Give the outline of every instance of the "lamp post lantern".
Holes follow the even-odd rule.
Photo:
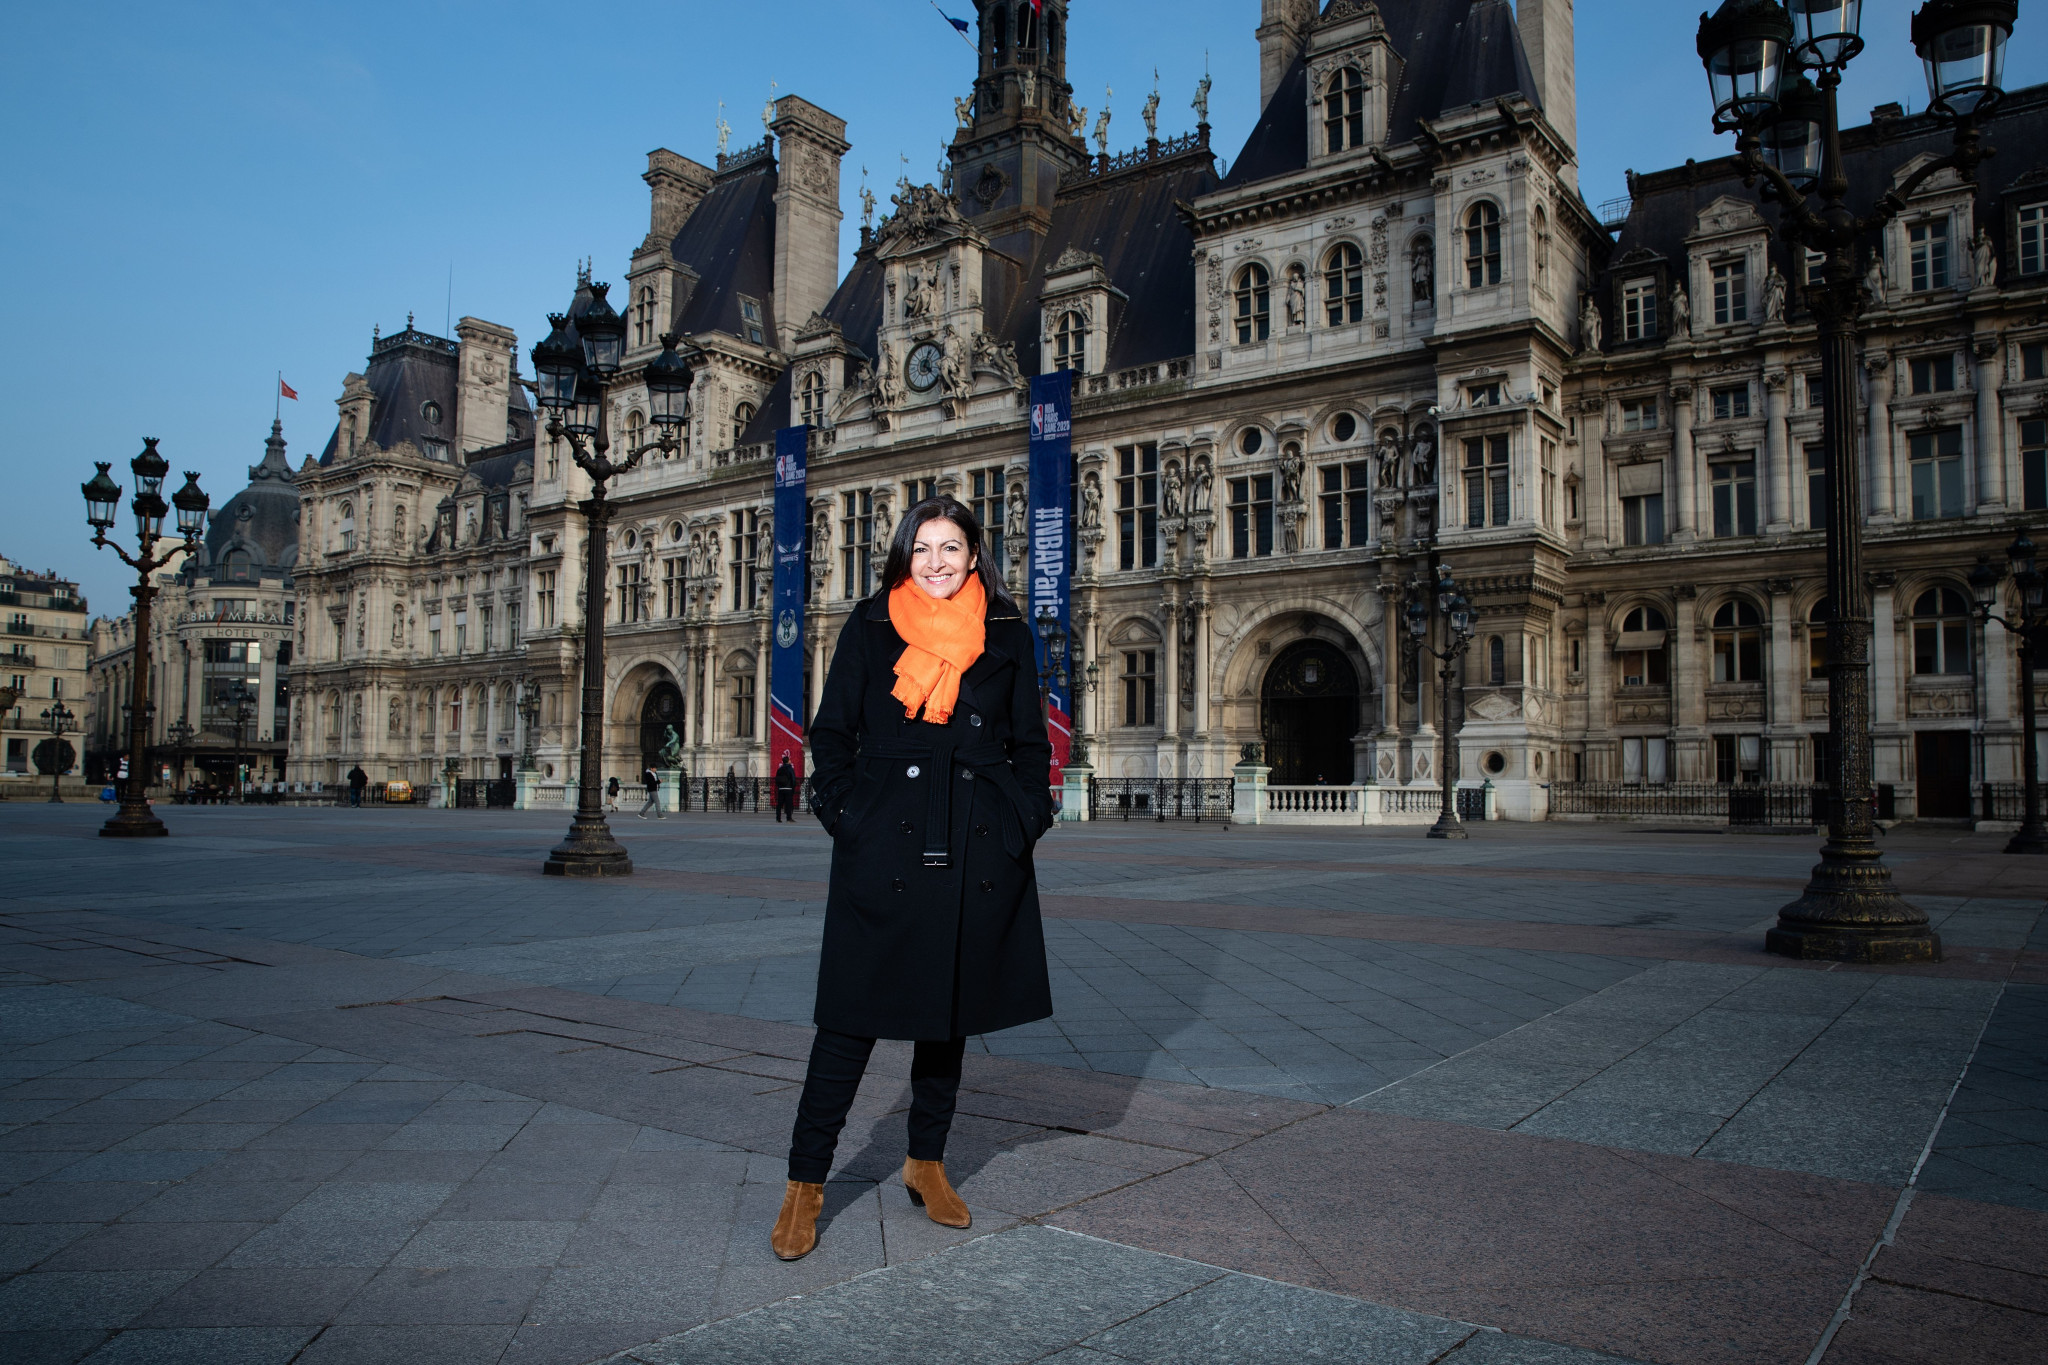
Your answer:
[[[59,781],[66,766],[61,759],[63,735],[69,731],[75,716],[59,699],[40,714],[50,732],[52,791],[48,804],[62,804],[59,788]]]
[[[2048,586],[2048,577],[2036,568],[2036,547],[2023,528],[2006,552],[2017,593],[2017,611],[2004,614],[1996,611],[2000,574],[1988,559],[1982,559],[1970,576],[1979,621],[1986,625],[1995,620],[2017,639],[2020,672],[2022,731],[2023,821],[2004,849],[2007,854],[2048,854],[2048,823],[2044,823],[2039,768],[2035,682],[2036,651],[2048,638],[2048,604],[2044,604],[2044,586]]]
[[[1950,169],[1967,181],[1994,150],[1981,144],[1977,124],[1999,99],[2004,48],[2017,15],[2017,0],[1929,0],[1912,18],[1912,39],[1926,66],[1931,110],[1954,128],[1954,152],[1922,164],[1860,215],[1845,202],[1850,187],[1839,130],[1838,91],[1845,66],[1862,50],[1860,0],[1728,0],[1701,21],[1697,44],[1711,87],[1715,131],[1735,133],[1746,184],[1764,178],[1763,198],[1780,206],[1779,237],[1820,257],[1817,272],[1793,272],[1818,323],[1828,506],[1826,530],[1830,747],[1829,835],[1803,895],[1782,909],[1765,942],[1768,951],[1800,958],[1869,962],[1938,961],[1941,946],[1925,914],[1899,896],[1874,837],[1870,732],[1871,607],[1862,556],[1862,502],[1855,441],[1857,320],[1870,300],[1856,259],[1862,239],[1897,216],[1928,177]]]
[[[1438,563],[1434,614],[1429,607],[1426,591],[1417,583],[1406,611],[1407,627],[1417,648],[1440,661],[1439,759],[1440,815],[1426,837],[1441,839],[1462,839],[1470,837],[1457,814],[1456,785],[1460,763],[1459,739],[1451,715],[1451,691],[1474,633],[1473,613],[1447,565]],[[1442,618],[1444,641],[1441,648],[1430,641],[1432,615]]]
[[[151,606],[159,590],[153,576],[180,555],[197,549],[210,503],[192,471],[167,504],[160,491],[170,464],[157,450],[158,438],[145,438],[143,451],[130,462],[135,487],[129,503],[136,522],[136,553],[132,556],[106,535],[113,526],[122,491],[109,474],[112,462],[96,462],[96,475],[82,486],[95,546],[110,548],[137,573],[137,584],[129,590],[135,601],[135,664],[128,714],[128,769],[118,812],[99,830],[103,837],[162,837],[169,831],[148,805],[145,763],[149,714],[149,663]],[[163,517],[174,508],[179,541],[159,554],[156,547],[163,538]]]
[[[587,526],[578,807],[566,838],[551,851],[542,869],[548,875],[590,877],[629,875],[631,859],[609,830],[601,804],[604,690],[604,638],[609,525],[614,511],[607,492],[608,481],[635,468],[653,450],[672,455],[680,449],[679,431],[687,417],[692,371],[676,352],[676,335],[663,335],[661,352],[642,372],[658,439],[611,458],[607,390],[621,367],[626,323],[606,301],[607,285],[592,283],[589,309],[572,321],[567,314],[551,315],[552,332],[533,349],[539,401],[549,414],[548,435],[569,441],[575,462],[591,479],[591,494],[579,504]]]

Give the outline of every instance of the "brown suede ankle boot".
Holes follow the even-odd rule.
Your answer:
[[[818,1238],[816,1223],[822,1210],[824,1184],[789,1180],[787,1184],[784,1202],[771,1236],[771,1247],[780,1260],[791,1261],[801,1259],[815,1248]]]
[[[971,1216],[966,1205],[950,1185],[942,1161],[906,1159],[901,1177],[914,1205],[925,1207],[932,1221],[948,1227],[965,1229],[971,1226]]]

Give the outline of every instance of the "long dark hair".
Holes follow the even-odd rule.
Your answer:
[[[1015,613],[1017,607],[1005,586],[995,564],[984,528],[970,507],[949,495],[940,494],[922,500],[905,512],[894,533],[882,575],[882,590],[885,594],[910,578],[912,570],[912,556],[918,531],[929,522],[942,519],[952,522],[961,529],[975,556],[975,569],[991,607],[1002,606]]]

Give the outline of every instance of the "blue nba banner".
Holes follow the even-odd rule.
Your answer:
[[[774,774],[785,757],[794,765],[800,789],[805,770],[805,652],[803,635],[808,527],[806,468],[809,427],[800,425],[779,429],[776,436],[773,593],[774,625],[769,686],[770,698],[769,773]]]
[[[1051,781],[1056,796],[1060,792],[1072,742],[1072,673],[1074,662],[1070,631],[1071,523],[1071,372],[1063,369],[1032,378],[1029,397],[1029,505],[1030,578],[1026,614],[1038,640],[1037,648],[1041,677],[1051,680],[1045,688],[1048,727],[1053,751]],[[1066,643],[1062,658],[1050,658],[1051,643],[1038,626],[1048,614],[1059,623],[1056,637]]]

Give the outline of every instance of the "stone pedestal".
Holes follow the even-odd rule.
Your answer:
[[[683,770],[679,768],[663,768],[657,770],[662,813],[678,813],[681,808],[681,787]]]
[[[1263,823],[1266,804],[1266,791],[1271,770],[1269,766],[1250,763],[1240,763],[1233,768],[1234,781],[1232,823],[1239,825],[1257,825]]]
[[[515,772],[515,809],[526,810],[533,808],[534,794],[541,778],[538,769],[521,769]]]
[[[1070,765],[1063,769],[1062,803],[1059,818],[1063,823],[1090,820],[1089,785],[1095,771],[1090,765]]]

